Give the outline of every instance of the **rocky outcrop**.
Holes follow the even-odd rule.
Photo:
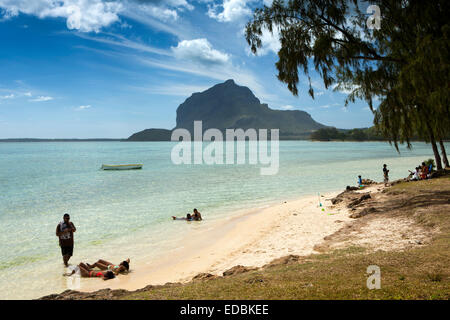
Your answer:
[[[202,281],[205,280],[209,280],[217,278],[218,276],[208,273],[201,273],[192,278],[193,281],[198,280]]]
[[[289,256],[282,257],[274,260],[267,264],[262,267],[264,268],[268,268],[277,266],[282,265],[284,265],[298,263],[300,262],[300,257],[297,255],[287,255]]]
[[[368,214],[377,212],[377,209],[376,209],[372,207],[368,207],[361,210],[359,212],[355,212],[350,215],[350,218],[359,218],[364,216]]]
[[[223,276],[225,277],[235,275],[240,274],[254,270],[258,269],[257,268],[251,267],[246,267],[241,265],[237,265],[223,272]]]
[[[349,208],[353,208],[360,204],[362,202],[368,199],[371,199],[371,195],[368,193],[366,193],[358,196],[350,202],[347,206]]]

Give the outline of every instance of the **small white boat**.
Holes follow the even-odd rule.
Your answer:
[[[143,165],[144,164],[135,164],[117,165],[107,165],[103,164],[101,168],[103,170],[129,170],[142,169]]]

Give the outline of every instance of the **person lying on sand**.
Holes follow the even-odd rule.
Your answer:
[[[112,271],[116,276],[120,273],[124,273],[129,271],[129,266],[130,260],[128,257],[127,259],[123,261],[118,265],[116,265],[110,262],[101,259],[96,262],[93,264],[86,263],[89,268],[92,269],[97,268],[101,270],[105,270]]]
[[[177,218],[176,216],[172,216],[172,219],[175,220],[181,220],[192,221],[193,219],[191,215],[191,214],[188,213],[186,216],[186,217]]]
[[[99,271],[99,272],[91,270],[88,265],[84,264],[85,263],[80,263],[71,273],[67,273],[63,275],[66,276],[71,276],[76,273],[78,273],[83,277],[89,278],[90,277],[98,277],[103,279],[104,280],[114,279],[115,277],[114,273],[112,271],[108,271],[104,272],[105,271]]]

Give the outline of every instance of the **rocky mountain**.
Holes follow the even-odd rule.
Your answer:
[[[297,110],[293,111],[275,110],[269,108],[267,104],[261,104],[260,100],[255,96],[249,88],[237,85],[233,80],[229,80],[223,83],[218,84],[203,92],[199,93],[195,93],[177,108],[176,128],[184,128],[193,133],[193,123],[197,120],[202,120],[203,130],[204,131],[210,128],[216,128],[222,131],[229,128],[238,128],[247,129],[251,128],[260,129],[280,129],[280,139],[307,139],[312,132],[325,126],[313,120],[311,116],[306,112]],[[129,140],[136,141],[154,141],[159,137],[166,137],[166,131],[163,135],[160,131],[151,131],[157,129],[148,129],[130,136]]]

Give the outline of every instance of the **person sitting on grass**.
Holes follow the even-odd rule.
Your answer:
[[[415,172],[413,172],[409,170],[408,170],[410,173],[410,180],[412,181],[416,181],[420,179],[419,174],[419,167],[416,167],[414,171]]]
[[[80,274],[81,276],[86,278],[95,277],[101,278],[104,280],[114,279],[115,277],[114,273],[112,271],[108,271],[104,272],[105,271],[99,271],[99,272],[91,270],[91,269],[87,264],[81,263],[70,273],[67,273],[63,275],[66,276],[71,276],[76,273]]]
[[[92,269],[97,268],[101,270],[105,270],[112,271],[116,276],[120,273],[125,273],[129,272],[129,266],[130,260],[128,257],[127,259],[123,261],[118,265],[116,265],[110,262],[101,259],[96,262],[93,264],[86,263],[89,268]]]
[[[428,173],[428,166],[424,163],[426,162],[422,162],[421,171],[422,171],[421,176],[422,179],[427,179]]]
[[[361,175],[359,175],[358,178],[358,183],[359,187],[364,187]]]

